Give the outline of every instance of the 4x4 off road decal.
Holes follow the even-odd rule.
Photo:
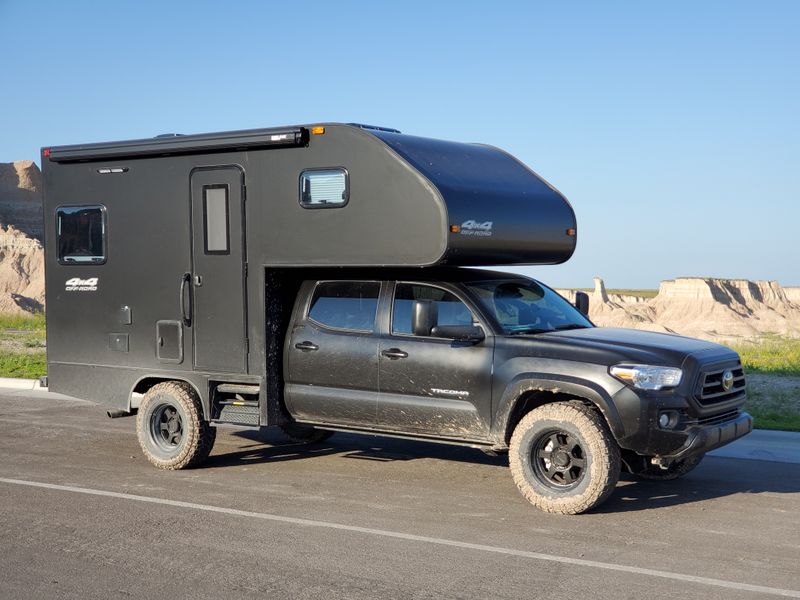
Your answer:
[[[98,287],[99,279],[98,277],[83,279],[77,277],[68,279],[65,283],[65,291],[69,292],[74,291],[97,291]]]
[[[493,233],[493,221],[480,222],[473,220],[468,220],[463,222],[460,228],[460,234],[465,236],[486,237],[491,237]]]

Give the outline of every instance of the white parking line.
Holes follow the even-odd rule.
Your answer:
[[[513,556],[530,559],[647,576],[697,584],[792,598],[800,598],[800,591],[768,587],[737,582],[625,565],[587,560],[507,548],[411,534],[393,531],[362,527],[324,521],[299,518],[215,506],[111,491],[7,478],[0,478],[0,483],[114,498],[183,508],[310,527],[316,527],[376,536]]]

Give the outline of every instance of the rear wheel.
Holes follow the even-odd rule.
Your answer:
[[[514,429],[509,450],[509,461],[513,479],[523,495],[536,507],[546,512],[565,514],[578,514],[598,506],[612,493],[618,480],[620,471],[620,457],[619,448],[601,417],[592,409],[578,402],[560,402],[542,406],[529,412]]]
[[[280,425],[280,428],[286,437],[292,441],[298,443],[316,443],[324,441],[331,437],[334,432],[315,428],[312,426],[304,425],[294,422],[288,422]]]
[[[648,480],[661,481],[667,481],[679,478],[693,470],[699,465],[705,454],[701,454],[683,460],[675,461],[666,469],[662,469],[656,465],[649,464],[646,468],[635,474],[640,478]]]
[[[145,393],[137,414],[137,432],[140,445],[148,461],[159,469],[176,470],[199,465],[207,458],[213,446],[217,430],[203,420],[200,400],[192,387],[183,382],[172,381],[157,384]]]

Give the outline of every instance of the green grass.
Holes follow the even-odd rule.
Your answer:
[[[771,335],[755,341],[730,346],[739,353],[748,379],[747,400],[745,408],[754,418],[755,427],[762,429],[770,429],[790,431],[800,431],[800,339],[788,338]]]
[[[782,381],[779,376],[774,376],[771,380],[754,382],[748,385],[748,397],[744,408],[754,417],[754,427],[761,429],[766,429],[790,431],[800,431],[800,381],[793,385],[785,385],[786,381]]]
[[[39,331],[44,332],[45,328],[45,316],[43,312],[30,315],[4,314],[0,314],[0,332],[7,329],[20,330]]]
[[[18,315],[0,314],[0,377],[35,379],[46,374],[45,329],[45,317],[43,313],[31,315]]]
[[[4,352],[0,353],[0,377],[5,377],[31,379],[36,379],[46,374],[46,352],[42,351],[23,353],[10,353]]]
[[[731,347],[739,353],[743,364],[747,372],[760,373],[775,375],[783,375],[800,376],[800,339],[783,338],[776,336],[768,336],[757,342],[732,345]]]

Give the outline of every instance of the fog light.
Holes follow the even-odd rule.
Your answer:
[[[662,428],[667,428],[670,424],[671,419],[669,414],[667,413],[661,413],[658,420],[659,426]]]

